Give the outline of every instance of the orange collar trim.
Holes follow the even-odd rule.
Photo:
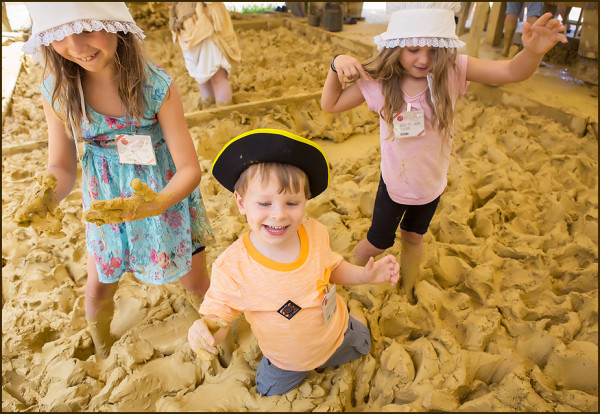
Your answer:
[[[297,260],[289,263],[283,263],[277,262],[268,258],[259,252],[252,244],[249,237],[249,232],[245,233],[243,237],[243,242],[251,257],[263,266],[276,271],[287,272],[295,270],[302,266],[308,257],[309,245],[306,232],[302,224],[298,229],[298,235],[300,239],[300,252]]]

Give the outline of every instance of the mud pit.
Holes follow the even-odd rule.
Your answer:
[[[387,286],[363,286],[338,289],[346,301],[354,299],[362,304],[374,341],[369,355],[339,367],[311,373],[299,387],[284,396],[258,397],[254,375],[262,354],[243,316],[233,323],[235,350],[207,363],[195,357],[187,344],[187,329],[197,315],[180,283],[153,287],[125,274],[118,289],[112,331],[118,338],[107,361],[96,360],[84,313],[86,254],[79,179],[74,192],[62,202],[64,239],[54,239],[14,224],[9,216],[23,202],[37,174],[47,166],[46,129],[40,102],[41,68],[28,60],[15,91],[13,107],[3,126],[3,146],[21,144],[25,150],[2,153],[2,234],[2,344],[3,410],[20,411],[79,410],[90,411],[425,411],[429,410],[522,411],[598,411],[598,301],[597,278],[598,213],[597,140],[590,133],[580,138],[552,119],[509,106],[491,106],[471,92],[457,101],[457,134],[448,185],[426,237],[421,281],[416,286],[417,305],[410,305]],[[243,110],[219,111],[217,116],[193,116],[187,119],[204,173],[200,186],[217,243],[206,251],[209,264],[248,227],[237,211],[231,195],[208,174],[212,158],[227,140],[252,128],[269,127],[287,129],[322,143],[333,167],[330,189],[307,204],[307,216],[319,220],[328,227],[333,248],[351,261],[354,245],[366,234],[379,176],[378,119],[363,106],[347,114],[324,115],[315,97]],[[297,35],[282,26],[270,31],[239,30],[244,65],[236,66],[231,77],[235,104],[319,92],[332,54],[344,51],[313,39],[307,47]],[[187,76],[179,50],[159,33],[146,30],[149,54],[172,74],[184,98],[185,111],[196,111],[199,96],[192,80]],[[388,252],[400,256],[399,241]]]

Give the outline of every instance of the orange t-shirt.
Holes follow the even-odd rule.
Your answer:
[[[303,223],[297,231],[302,245],[298,259],[291,263],[279,263],[262,256],[251,243],[247,232],[224,251],[213,264],[210,287],[199,310],[202,315],[213,314],[230,323],[242,310],[250,324],[264,356],[279,368],[294,371],[309,371],[325,363],[341,344],[348,324],[348,310],[342,298],[336,294],[336,310],[328,325],[325,324],[321,303],[324,294],[318,290],[318,281],[325,279],[328,269],[333,270],[344,258],[330,249],[327,228],[317,221],[310,220]],[[289,320],[277,311],[290,300],[301,309]]]

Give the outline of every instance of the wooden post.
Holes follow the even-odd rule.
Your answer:
[[[485,38],[484,40],[489,44],[493,46],[498,46],[503,36],[503,29],[505,17],[506,7],[506,2],[493,2],[491,9],[486,32]]]
[[[489,2],[477,2],[475,8],[473,20],[470,31],[469,36],[467,43],[467,54],[470,56],[477,57],[482,36],[484,27],[486,23],[489,12]]]
[[[459,19],[457,24],[456,33],[457,36],[460,36],[466,32],[466,30],[465,26],[467,21],[469,17],[472,4],[472,2],[463,2],[462,4],[462,8],[459,15]]]
[[[2,32],[12,32],[12,31],[9,20],[7,15],[6,6],[5,2],[2,2]]]
[[[579,35],[581,35],[582,24],[583,16],[585,8],[582,8],[582,9],[580,12],[578,19],[576,23],[576,27],[574,33],[574,37],[576,37],[579,31]]]
[[[591,59],[598,59],[598,3],[594,2],[586,2],[582,12],[583,16],[583,23],[578,51],[578,55]]]

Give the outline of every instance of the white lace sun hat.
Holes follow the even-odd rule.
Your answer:
[[[447,48],[458,48],[465,45],[456,34],[456,24],[454,18],[455,14],[460,10],[460,2],[406,2],[402,3],[393,3],[393,9],[387,31],[373,38],[378,50],[385,48],[406,47],[421,47],[425,46]]]
[[[136,24],[124,2],[25,2],[32,19],[32,34],[23,47],[23,52],[30,54],[35,54],[41,45],[49,46],[53,41],[61,40],[70,35],[81,33],[85,31],[97,31],[104,30],[111,33],[122,32],[127,33],[132,32],[142,41],[145,37],[144,33]]]

